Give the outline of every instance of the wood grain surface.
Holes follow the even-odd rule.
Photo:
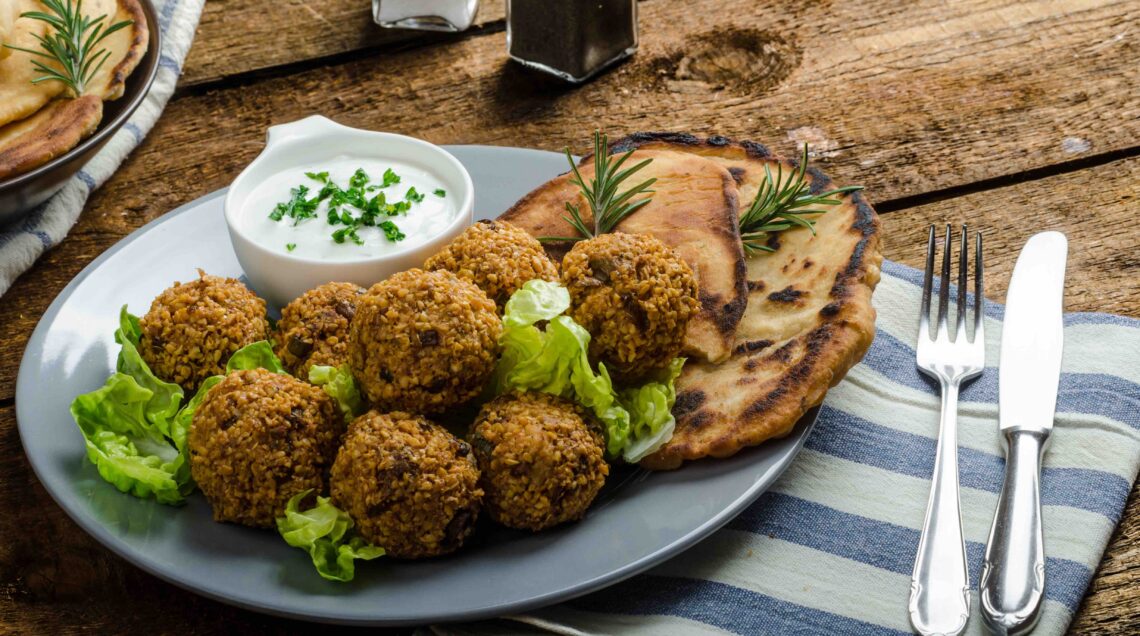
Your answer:
[[[967,223],[986,232],[989,297],[1001,302],[1018,247],[1036,230],[1061,229],[1072,244],[1066,309],[1140,315],[1140,233],[1134,224],[1140,187],[1140,54],[1135,41],[1140,2],[1106,0],[913,2],[829,1],[647,0],[641,3],[642,46],[637,56],[583,87],[571,88],[506,62],[501,2],[484,2],[478,28],[461,35],[426,36],[374,28],[366,0],[210,0],[178,92],[147,139],[90,202],[72,233],[0,298],[0,342],[12,353],[0,367],[0,510],[0,632],[296,633],[310,626],[259,616],[191,595],[141,572],[97,545],[57,508],[33,477],[19,444],[12,407],[19,351],[50,301],[93,258],[133,230],[175,207],[226,185],[262,147],[265,127],[319,112],[350,125],[414,134],[438,143],[482,143],[558,149],[568,144],[580,150],[598,125],[615,135],[636,130],[680,130],[752,138],[787,153],[806,140],[818,165],[842,183],[863,183],[885,219],[887,258],[920,266],[929,223]],[[1074,633],[1128,634],[1140,631],[1140,499],[1136,490],[1073,626]]]

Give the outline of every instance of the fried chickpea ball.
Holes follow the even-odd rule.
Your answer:
[[[688,265],[664,244],[652,236],[639,234],[611,233],[577,243],[564,257],[562,267],[562,283],[568,288],[571,298],[569,314],[592,335],[588,353],[593,360],[604,362],[611,374],[624,382],[633,382],[666,365],[680,353],[689,320],[698,311],[697,286],[693,272]]]
[[[413,269],[398,273],[371,288],[360,300],[349,334],[350,365],[360,387],[370,402],[382,410],[400,410],[428,414],[438,413],[468,401],[480,392],[493,371],[499,351],[498,341],[502,328],[494,303],[474,284],[460,279],[450,272]]]
[[[265,303],[237,279],[207,275],[199,269],[199,279],[186,283],[176,283],[154,299],[149,310],[140,320],[141,334],[139,352],[153,372],[162,379],[179,384],[190,395],[206,377],[224,373],[225,366],[231,355],[242,347],[267,338],[269,329]]]
[[[582,518],[604,483],[610,469],[604,458],[604,441],[598,425],[576,404],[549,394],[538,392],[503,394],[484,406],[474,424],[469,436],[482,472],[480,483],[485,492],[484,506],[491,518],[508,527],[538,531],[566,522]]]
[[[427,260],[423,269],[450,271],[462,279],[473,283],[483,290],[496,304],[500,312],[511,295],[531,279],[538,279],[557,282],[559,277],[557,266],[546,254],[538,240],[523,230],[507,222],[482,220],[468,228],[441,251]]]
[[[284,307],[276,327],[276,353],[287,370],[298,378],[307,379],[309,368],[315,365],[340,366],[348,361],[348,335],[350,322],[355,314],[358,298],[366,292],[363,288],[352,283],[334,282],[325,284],[310,290]]]
[[[287,375],[273,373],[264,369],[234,371],[209,390],[193,417],[188,437],[191,475],[213,508],[215,520],[232,522],[255,527],[273,527],[277,516],[283,515],[286,504],[291,497],[307,489],[325,493],[328,476],[344,426],[344,420],[331,398],[321,389]]]
[[[474,529],[484,492],[478,486],[479,471],[469,445],[423,417],[402,412],[382,413],[371,411],[352,421],[332,468],[331,491],[333,501],[350,515],[362,537],[370,543],[384,548],[391,557],[411,559],[441,555],[457,550]]]

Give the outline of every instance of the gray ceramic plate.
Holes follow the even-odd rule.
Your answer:
[[[317,576],[304,552],[289,547],[274,533],[212,522],[207,502],[196,494],[185,507],[174,508],[127,496],[101,480],[85,457],[83,441],[67,410],[72,396],[100,387],[112,368],[117,349],[112,337],[120,304],[127,303],[135,313],[144,313],[153,297],[174,281],[192,279],[198,266],[214,274],[237,276],[241,273],[228,240],[222,214],[222,191],[183,206],[135,232],[92,262],[54,301],[33,333],[20,367],[16,404],[20,437],[37,476],[63,509],[92,536],[121,556],[158,577],[217,600],[277,615],[335,623],[386,625],[485,618],[532,609],[596,590],[642,571],[695,544],[734,517],[772,483],[798,453],[814,419],[814,411],[790,435],[724,460],[697,462],[670,474],[618,470],[584,521],[538,535],[484,527],[471,544],[454,556],[421,562],[374,561],[360,565],[351,584],[328,583]],[[485,217],[495,216],[531,189],[565,169],[565,158],[555,153],[519,149],[465,146],[449,148],[470,170],[477,190],[476,213]]]

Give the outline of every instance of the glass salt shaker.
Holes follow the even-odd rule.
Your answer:
[[[478,9],[478,0],[372,0],[374,21],[382,27],[431,31],[454,32],[463,31],[469,28],[473,22]]]
[[[637,0],[506,0],[508,52],[511,58],[527,66],[551,73],[573,83],[584,82],[605,68],[633,54],[638,46],[637,21]]]

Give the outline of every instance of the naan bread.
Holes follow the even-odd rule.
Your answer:
[[[3,46],[5,42],[10,42],[9,37],[15,22],[20,13],[21,4],[16,0],[0,0],[0,60],[10,54],[11,50]]]
[[[86,89],[87,94],[97,95],[106,101],[115,100],[122,96],[127,78],[140,62],[149,45],[149,33],[145,14],[138,0],[85,0],[83,5],[85,13],[93,16],[108,15],[105,24],[109,25],[129,19],[133,24],[112,34],[99,45],[111,51],[111,55],[89,83]]]
[[[743,254],[739,237],[736,186],[728,171],[715,163],[690,154],[665,150],[636,151],[626,162],[627,167],[650,157],[653,161],[630,178],[630,186],[656,176],[651,202],[616,226],[615,231],[652,235],[674,249],[692,268],[698,280],[701,310],[690,322],[685,339],[685,353],[705,360],[718,361],[727,359],[732,350],[736,328],[744,312],[747,294]],[[576,203],[588,225],[593,223],[589,208],[576,185],[570,183],[570,175],[562,175],[541,186],[518,202],[499,218],[518,226],[536,236],[575,236],[575,231],[565,219],[567,202]],[[571,245],[567,243],[544,243],[553,258],[559,261]],[[592,156],[580,163],[581,174],[588,180],[593,170]]]
[[[87,95],[77,99],[57,98],[30,117],[0,127],[0,180],[29,171],[68,151],[93,132],[102,118],[102,99],[93,95]]]
[[[720,365],[690,359],[677,383],[678,396],[674,411],[678,423],[673,438],[661,449],[640,463],[650,469],[674,469],[686,461],[709,456],[725,457],[771,438],[786,435],[806,411],[822,402],[827,389],[840,381],[865,353],[873,339],[875,314],[870,297],[880,275],[879,219],[860,191],[816,218],[817,236],[804,229],[787,230],[771,243],[777,251],[747,259],[749,302],[737,330],[733,355]],[[764,146],[747,142],[737,143],[718,136],[703,140],[685,134],[638,134],[614,143],[614,153],[628,149],[684,151],[719,163],[731,173],[738,186],[741,208],[752,202],[767,164],[775,175],[776,161],[781,161],[786,176],[795,164],[773,157]],[[835,187],[820,171],[809,168],[812,189],[817,192]]]
[[[23,51],[5,49],[9,54],[0,60],[0,126],[28,117],[34,113],[63,91],[63,84],[54,80],[33,84],[32,80],[41,75],[32,67],[32,61],[38,57]],[[29,18],[17,17],[13,22],[5,39],[6,44],[33,50],[39,50],[40,45],[36,37],[46,35],[50,28],[46,23]],[[43,5],[33,0],[0,0],[7,4],[7,11],[15,11],[16,15],[29,11],[44,11]]]
[[[99,44],[111,53],[87,86],[85,94],[94,95],[106,100],[114,100],[122,95],[126,79],[139,63],[149,44],[149,34],[145,15],[138,0],[86,0],[82,6],[84,14],[94,17],[105,15],[104,26],[125,20],[133,20],[133,25],[113,33]],[[45,60],[26,52],[6,49],[10,53],[0,60],[0,126],[29,117],[65,91],[62,82],[49,80],[33,84],[32,80],[42,75],[32,65],[33,59]],[[44,22],[19,16],[13,22],[6,43],[31,50],[40,50],[40,45],[35,36],[48,34],[50,27]],[[36,0],[0,0],[0,25],[6,12],[15,11],[16,15],[29,11],[45,11],[44,7]]]

